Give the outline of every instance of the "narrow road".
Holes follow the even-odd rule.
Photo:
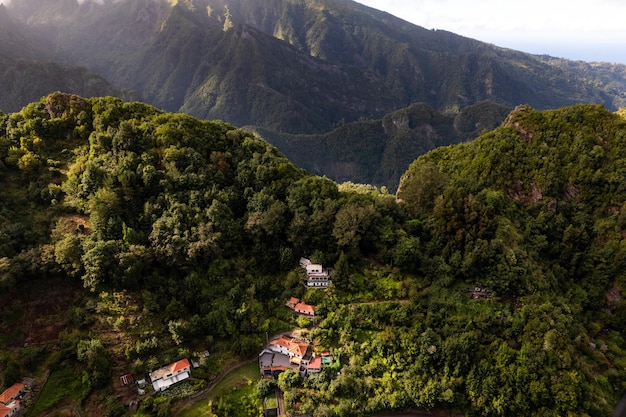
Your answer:
[[[276,393],[278,413],[279,416],[283,416],[287,415],[285,407],[284,398],[284,394],[282,390],[278,388],[277,387],[276,392]]]

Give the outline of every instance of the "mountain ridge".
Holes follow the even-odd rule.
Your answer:
[[[422,102],[443,113],[457,114],[468,106],[488,100],[510,109],[525,102],[538,109],[553,108],[580,103],[602,103],[612,111],[626,104],[626,66],[575,63],[501,48],[440,30],[427,30],[390,15],[348,0],[318,0],[307,2],[288,0],[195,0],[172,2],[163,0],[109,1],[104,2],[67,0],[13,0],[6,11],[20,21],[63,64],[79,65],[97,73],[125,91],[135,91],[137,96],[162,109],[185,113],[208,120],[221,119],[238,126],[253,126],[268,140],[285,135],[322,135],[359,120],[378,120],[398,110]],[[407,160],[399,161],[394,177],[354,176],[353,181],[369,181],[388,186],[395,183]],[[364,166],[373,158],[363,153],[354,166]],[[318,158],[312,165],[325,166],[328,162]],[[459,138],[449,137],[447,142],[454,143]]]

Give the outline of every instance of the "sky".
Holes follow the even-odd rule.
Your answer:
[[[547,54],[552,56],[576,60],[591,61],[602,61],[626,64],[626,0],[526,0],[522,1],[500,0],[356,0],[357,2],[391,14],[428,29],[442,29],[464,36],[504,47],[537,54]]]

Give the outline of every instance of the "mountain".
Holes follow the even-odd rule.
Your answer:
[[[261,132],[266,140],[278,144],[286,135],[333,136],[336,130],[349,123],[378,120],[417,103],[424,103],[440,113],[457,114],[467,106],[488,101],[510,108],[523,103],[542,109],[582,103],[600,103],[613,111],[625,104],[626,71],[624,66],[576,63],[504,49],[443,31],[428,30],[349,0],[194,0],[176,1],[154,0],[113,1],[39,0],[12,0],[7,13],[26,27],[30,36],[45,40],[46,50],[61,64],[88,68],[120,88],[133,91],[155,106],[170,111],[183,112],[205,119],[220,119]],[[331,161],[318,158],[310,164],[332,178],[350,178],[395,188],[395,181],[416,153],[394,161],[395,168],[381,166],[368,168],[368,173],[338,167],[348,161],[338,158]],[[388,156],[379,153],[354,162],[359,166],[386,160]],[[384,153],[386,139],[382,136],[375,149]],[[440,141],[453,143],[464,138],[453,136]],[[313,154],[324,153],[316,148]]]
[[[6,6],[0,4],[0,87],[2,91],[2,97],[0,101],[0,109],[7,111],[16,111],[29,102],[37,100],[53,91],[64,91],[89,96],[98,96],[113,95],[128,98],[137,98],[137,95],[117,89],[100,76],[83,68],[74,66],[68,67],[52,62],[54,54],[50,51],[47,45],[36,36],[23,24],[10,16]]]
[[[253,128],[259,135],[281,149],[289,159],[310,172],[320,175],[327,175],[338,182],[350,181],[359,183],[383,185],[395,193],[401,176],[416,157],[438,147],[471,140],[484,131],[493,129],[500,125],[510,111],[507,107],[488,102],[484,102],[468,106],[456,114],[440,112],[421,102],[389,114],[378,120],[352,122],[323,135],[300,135],[278,134],[259,128]]]

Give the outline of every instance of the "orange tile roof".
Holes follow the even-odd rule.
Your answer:
[[[0,404],[0,417],[5,417],[9,415],[13,409]]]
[[[308,347],[308,343],[304,342],[297,342],[290,338],[284,336],[280,336],[279,338],[271,341],[270,344],[280,346],[286,349],[290,352],[301,357],[305,354]]]
[[[314,358],[308,363],[307,368],[312,369],[321,369],[322,365],[321,357],[318,356]]]
[[[182,370],[191,366],[189,361],[186,358],[171,364],[170,367],[171,372],[174,373]]]
[[[1,394],[0,395],[0,403],[5,404],[6,404],[18,396],[20,392],[24,390],[24,384],[20,383],[15,383]]]
[[[292,344],[290,348],[289,347],[289,351],[295,354],[300,357],[304,356],[308,347],[308,343],[300,343],[292,342]]]
[[[289,349],[292,341],[284,336],[281,336],[277,339],[275,339],[270,342],[270,344],[280,346]]]
[[[291,297],[288,302],[295,305],[295,304],[299,303],[299,299],[294,297]]]
[[[315,306],[304,303],[297,303],[294,309],[297,311],[304,312],[308,313],[312,315],[314,314]]]

